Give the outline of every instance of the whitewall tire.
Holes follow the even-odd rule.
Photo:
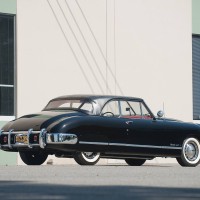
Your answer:
[[[181,166],[194,167],[198,165],[200,161],[200,146],[199,141],[195,138],[189,138],[185,140],[184,141],[183,143],[181,157],[178,157],[177,160],[178,162]]]
[[[100,157],[100,153],[94,152],[76,152],[74,156],[75,161],[79,164],[82,165],[94,165],[99,161]]]

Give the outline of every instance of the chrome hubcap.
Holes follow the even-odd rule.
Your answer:
[[[195,161],[197,159],[199,152],[198,153],[198,148],[196,144],[197,143],[192,142],[190,143],[188,143],[185,147],[185,154],[186,158],[190,161]]]
[[[100,160],[100,153],[94,152],[81,152],[82,156],[85,160],[86,161],[90,163],[92,163],[98,161],[99,158]]]
[[[83,152],[84,156],[89,159],[91,159],[95,158],[98,154],[99,153],[89,152]]]

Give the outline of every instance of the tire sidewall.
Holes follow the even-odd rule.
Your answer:
[[[23,162],[27,165],[39,165],[43,164],[46,160],[48,156],[49,155],[43,152],[35,151],[31,152],[33,151],[21,151],[23,152],[19,152],[21,158]]]
[[[86,157],[84,153],[85,152],[81,152],[81,154],[84,160],[90,163],[94,163],[99,160],[100,154],[101,153],[97,153],[97,154],[94,158],[90,158],[92,159]]]
[[[100,157],[100,153],[96,153],[98,154],[92,159],[87,158],[84,154],[86,152],[76,152],[76,154],[74,156],[75,161],[79,164],[82,165],[94,165],[99,161]]]
[[[146,161],[146,159],[125,159],[125,161],[128,165],[133,166],[142,166]]]
[[[184,140],[182,150],[181,158],[183,166],[197,166],[199,164],[200,160],[200,146],[199,141],[195,138],[186,138],[188,139]],[[188,143],[192,143],[190,142],[195,143],[196,147],[197,147],[198,153],[197,158],[193,161],[189,160],[186,156],[185,151],[186,146]]]

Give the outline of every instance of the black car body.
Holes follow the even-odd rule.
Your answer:
[[[49,154],[54,154],[58,157],[65,157],[74,158],[76,162],[82,165],[91,165],[96,163],[101,158],[111,158],[124,159],[130,165],[141,165],[148,159],[152,159],[156,157],[174,157],[183,166],[194,166],[198,165],[200,158],[200,129],[199,125],[192,123],[187,123],[177,120],[155,117],[142,98],[116,96],[78,95],[64,96],[52,99],[42,111],[36,114],[32,114],[23,116],[6,124],[2,129],[0,133],[0,146],[2,150],[19,152],[22,159],[27,165],[38,165],[43,163]]]

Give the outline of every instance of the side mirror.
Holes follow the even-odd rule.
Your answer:
[[[159,112],[158,110],[157,116],[160,118],[164,116],[164,112],[160,110]]]

